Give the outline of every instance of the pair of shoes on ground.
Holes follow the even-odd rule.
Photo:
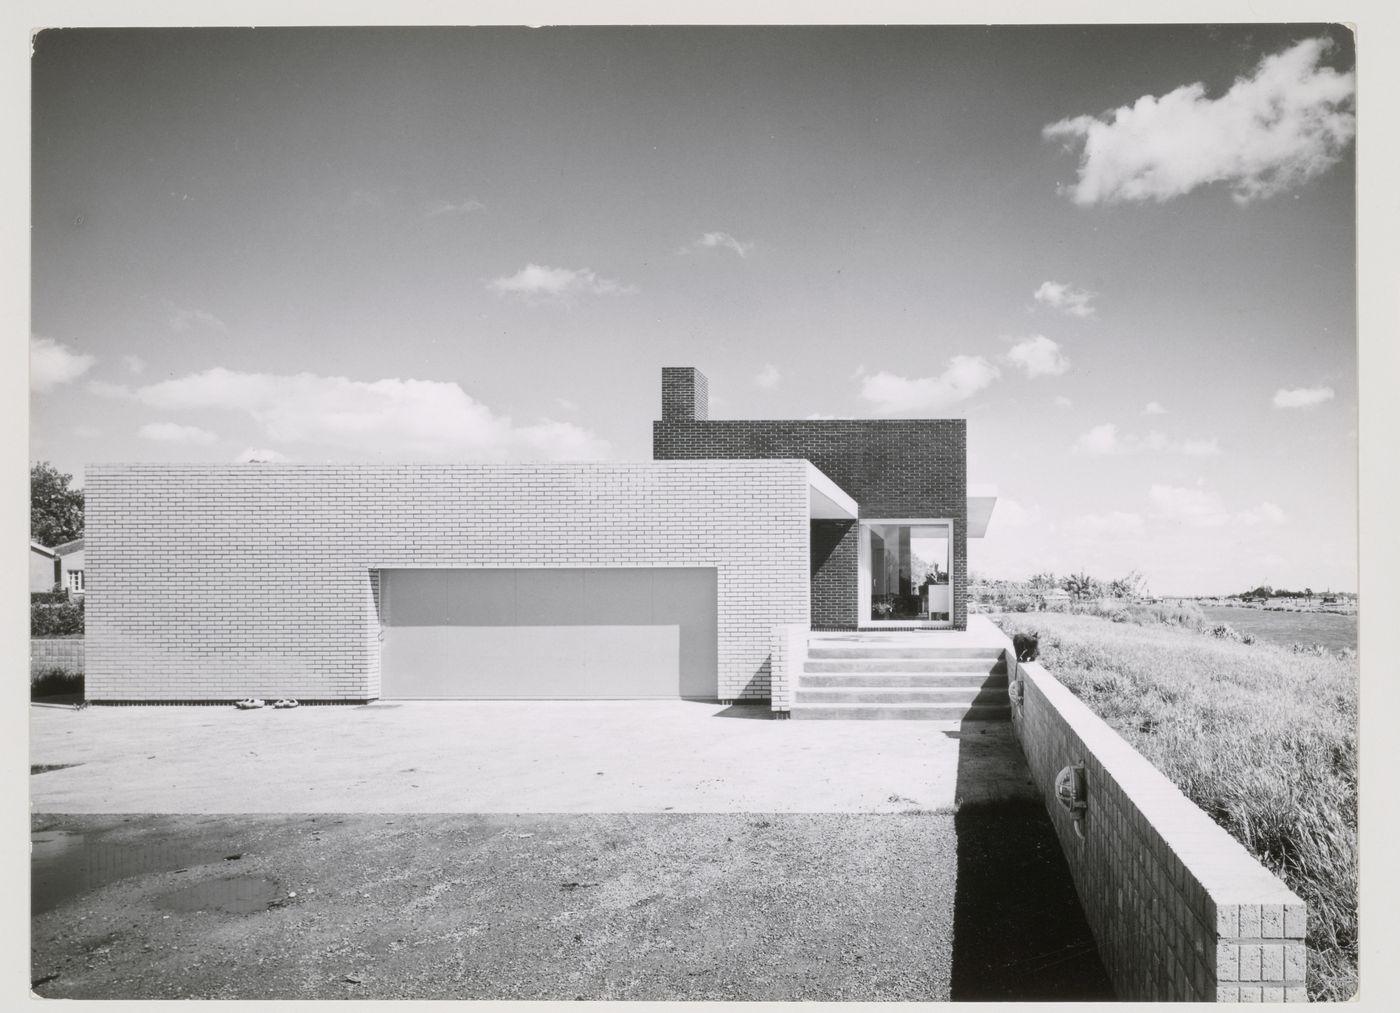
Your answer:
[[[254,698],[241,700],[236,702],[235,706],[240,709],[258,709],[265,706],[265,700]],[[284,698],[277,701],[270,706],[276,709],[287,709],[299,707],[299,703],[294,699],[288,699]]]

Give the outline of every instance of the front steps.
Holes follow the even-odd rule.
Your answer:
[[[846,637],[836,642],[813,636],[809,641],[807,658],[794,683],[791,718],[798,719],[999,721],[1010,719],[1007,668],[1001,647],[940,646],[934,641],[938,634],[930,632],[928,643],[910,644],[906,638],[860,637],[857,643]]]

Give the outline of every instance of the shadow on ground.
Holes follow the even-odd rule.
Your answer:
[[[957,863],[950,998],[954,1001],[1113,1001],[1115,997],[1075,891],[1071,876],[1043,803],[1022,763],[1017,771],[987,769],[991,763],[1005,764],[1006,753],[995,742],[1009,733],[1009,725],[985,727],[965,722],[961,730],[945,733],[960,740],[956,815]]]

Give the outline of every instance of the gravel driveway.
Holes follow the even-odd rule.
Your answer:
[[[1083,967],[1087,934],[1061,869],[1022,867],[1038,853],[1000,825],[981,841],[949,813],[891,815],[437,815],[36,817],[36,916],[33,921],[33,978],[43,997],[305,999],[349,998],[942,1000],[956,998],[1093,996]]]

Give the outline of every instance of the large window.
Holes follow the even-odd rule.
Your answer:
[[[951,523],[946,521],[897,520],[862,522],[861,562],[864,590],[862,605],[867,623],[946,624],[951,622]]]
[[[70,570],[68,573],[68,591],[75,593],[82,593],[85,591],[83,570]]]

